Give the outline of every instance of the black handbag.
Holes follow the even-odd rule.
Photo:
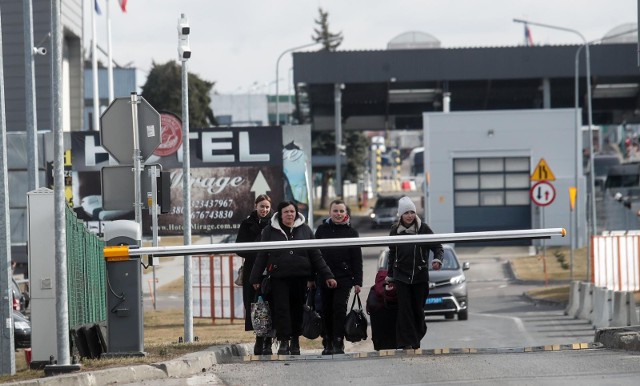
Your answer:
[[[315,297],[316,289],[311,289],[307,292],[306,301],[304,306],[303,315],[302,334],[305,338],[310,339],[315,339],[319,337],[321,333],[322,327],[322,319],[319,313],[315,309]]]
[[[350,342],[358,342],[362,340],[366,340],[368,336],[367,333],[368,323],[360,299],[359,294],[356,294],[352,302],[351,309],[347,315],[345,321],[345,339]],[[356,310],[355,307],[356,298],[358,303],[358,307]]]

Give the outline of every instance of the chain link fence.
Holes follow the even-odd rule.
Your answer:
[[[78,219],[76,213],[66,206],[66,229],[68,292],[69,320],[69,327],[73,328],[83,324],[90,324],[106,320],[106,265],[103,256],[104,241],[86,228],[83,220]]]

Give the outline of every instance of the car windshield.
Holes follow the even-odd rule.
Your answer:
[[[443,264],[440,270],[459,270],[460,266],[457,258],[452,249],[447,247],[448,248],[444,248]],[[381,257],[378,264],[378,269],[386,269],[387,265],[388,257],[388,249]],[[429,256],[429,270],[432,271],[431,264],[430,264],[433,259],[433,252],[430,251]]]
[[[397,201],[396,199],[388,198],[379,198],[376,203],[375,207],[380,209],[385,208],[392,208],[397,207]]]

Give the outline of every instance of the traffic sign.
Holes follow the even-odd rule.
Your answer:
[[[551,204],[555,199],[556,195],[556,190],[550,182],[546,181],[540,181],[533,185],[530,191],[530,196],[532,200],[536,205],[541,206],[547,206]]]
[[[556,178],[548,165],[545,160],[541,158],[531,175],[531,181],[555,181]]]
[[[122,97],[114,100],[100,117],[100,134],[102,146],[120,163],[131,164],[133,155],[133,123],[131,103],[131,97]],[[139,97],[138,114],[138,135],[141,159],[143,163],[150,157],[161,142],[161,122],[160,115],[143,97]]]

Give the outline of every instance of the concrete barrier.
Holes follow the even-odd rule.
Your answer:
[[[624,292],[616,291],[613,297],[613,313],[610,327],[625,327],[639,324],[636,309],[635,301],[633,293],[625,291]]]
[[[587,320],[591,320],[591,316],[593,308],[593,284],[591,283],[581,282],[580,287],[579,306],[575,317],[579,319]]]
[[[613,312],[613,291],[603,287],[594,287],[593,294],[593,311],[591,321],[594,328],[599,329],[609,327],[610,325]]]
[[[565,309],[564,314],[575,318],[577,315],[577,311],[579,306],[580,286],[581,281],[571,281],[570,286],[569,303]]]

